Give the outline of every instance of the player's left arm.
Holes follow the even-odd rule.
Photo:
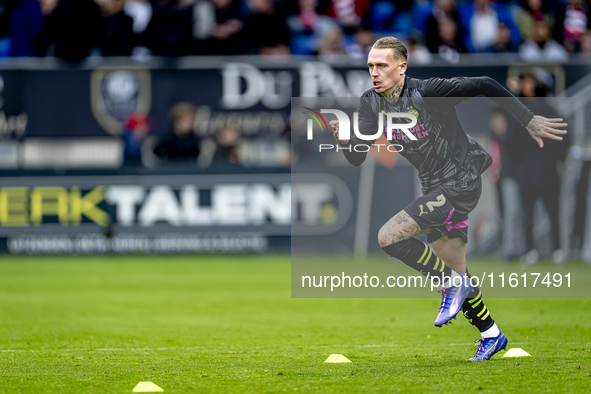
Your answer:
[[[561,128],[567,127],[568,123],[563,123],[563,118],[546,118],[542,116],[535,115],[532,119],[526,127],[526,128],[533,139],[539,144],[540,148],[543,148],[544,144],[542,138],[547,138],[555,140],[562,141],[563,137],[559,136],[567,133],[567,131]]]
[[[480,95],[484,95],[514,115],[528,131],[531,136],[542,148],[544,144],[542,138],[547,138],[557,140],[562,140],[561,135],[568,133],[563,128],[568,125],[560,118],[546,118],[542,116],[535,115],[512,94],[506,89],[493,79],[489,77],[458,77],[448,79],[434,78],[428,81],[425,87],[425,95],[428,97],[475,97]]]
[[[568,133],[563,129],[568,123],[564,123],[562,118],[548,118],[534,114],[518,100],[515,96],[493,79],[489,77],[466,78],[475,81],[477,91],[471,92],[475,95],[482,94],[490,98],[498,104],[508,110],[517,117],[526,128],[531,136],[538,144],[542,149],[544,145],[542,138],[547,138],[560,141],[564,138],[559,135]]]

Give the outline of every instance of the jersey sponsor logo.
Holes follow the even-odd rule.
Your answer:
[[[416,138],[410,138],[411,140],[415,140],[429,136],[429,132],[426,128],[424,123],[422,124],[416,125],[413,127],[407,127],[401,130],[399,129],[393,129],[392,137],[386,137],[389,139],[396,140],[405,139],[409,139],[408,135],[411,134]],[[419,112],[413,108],[411,108],[406,112],[418,120],[419,116]],[[381,134],[387,134],[387,129],[385,128]],[[386,114],[385,110],[380,111],[384,114]]]
[[[413,139],[415,140],[423,138],[429,136],[429,131],[425,128],[425,124],[421,124],[414,127],[407,129],[415,138]],[[398,130],[394,130],[394,133],[392,133],[392,138],[390,139],[408,139],[407,135],[402,133]],[[386,130],[384,130],[382,134],[386,134]]]

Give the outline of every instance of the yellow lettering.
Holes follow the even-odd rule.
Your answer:
[[[65,226],[68,224],[69,217],[68,196],[66,189],[59,187],[38,187],[33,190],[30,195],[31,207],[31,215],[30,213],[31,222],[38,226],[42,223],[43,216],[57,216],[60,223]]]
[[[28,191],[26,187],[15,187],[11,188],[4,188],[0,189],[0,223],[4,226],[28,226]]]
[[[97,224],[104,227],[110,223],[110,216],[103,210],[96,206],[105,199],[105,189],[102,185],[92,190],[82,197],[79,189],[74,187],[70,193],[71,221],[74,225],[78,225],[82,219],[82,214]]]

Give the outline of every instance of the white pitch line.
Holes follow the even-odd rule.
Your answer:
[[[339,345],[312,345],[304,346],[294,345],[279,347],[265,347],[261,346],[251,347],[241,347],[237,348],[225,347],[164,347],[150,348],[146,347],[142,348],[114,348],[78,349],[39,349],[35,350],[13,349],[0,349],[0,353],[25,353],[48,352],[126,352],[149,351],[186,350],[201,350],[205,349],[224,350],[234,351],[258,349],[303,348],[311,349],[316,348],[339,348],[344,347],[363,348],[396,347],[403,346],[398,344],[375,344],[353,345],[341,344]],[[469,346],[474,345],[474,341],[470,343],[431,344],[416,344],[415,346],[461,346]],[[529,344],[532,342],[510,342],[511,345],[522,345]],[[575,344],[581,345],[581,343],[574,342],[562,343],[566,345]],[[591,344],[590,341],[584,344]]]

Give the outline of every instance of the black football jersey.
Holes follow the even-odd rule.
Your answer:
[[[400,152],[418,171],[420,180],[424,191],[439,185],[453,185],[464,184],[478,178],[493,162],[486,150],[464,131],[457,116],[455,106],[463,100],[481,95],[487,96],[513,114],[525,126],[533,117],[532,113],[509,92],[489,77],[466,78],[462,77],[448,79],[434,78],[424,80],[406,77],[403,89],[399,97],[390,99],[385,98],[371,89],[365,92],[360,99],[358,110],[359,116],[359,132],[365,135],[375,135],[379,128],[378,114],[397,112],[414,114],[417,119],[416,125],[406,130],[415,136],[417,140],[412,140],[400,129],[393,130],[391,143],[401,145],[404,149]],[[352,149],[344,152],[350,162],[357,166],[364,161],[366,153],[356,152]],[[371,144],[376,141],[367,141],[353,136],[348,145]],[[394,119],[396,123],[409,123],[407,118]],[[382,115],[385,135],[386,116]]]

